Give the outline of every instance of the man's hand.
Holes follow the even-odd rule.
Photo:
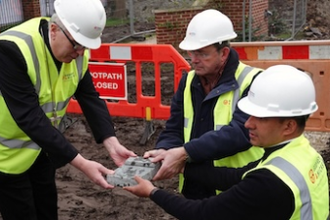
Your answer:
[[[146,158],[154,158],[162,153],[166,151],[167,150],[161,149],[156,149],[152,150],[145,152],[143,157]]]
[[[117,166],[120,166],[124,164],[127,158],[128,159],[130,157],[135,157],[137,156],[134,152],[129,150],[119,143],[118,139],[117,138],[113,136],[114,137],[110,137],[104,140],[103,143],[105,147],[109,153],[111,157]]]
[[[157,188],[148,180],[146,180],[138,176],[135,176],[134,178],[137,182],[138,184],[134,186],[124,187],[122,188],[128,191],[137,196],[142,197],[149,197],[151,192],[154,188]]]
[[[161,160],[162,164],[159,170],[155,176],[154,176],[153,180],[158,180],[169,179],[180,173],[184,168],[187,156],[187,154],[184,148],[185,147],[176,147],[178,148],[173,148],[166,151],[164,150],[159,154],[158,154],[153,158],[150,160],[153,162],[157,162]]]
[[[91,181],[100,186],[106,189],[110,189],[115,187],[109,184],[108,184],[104,177],[105,175],[114,173],[114,171],[108,169],[101,164],[97,162],[85,159],[79,154],[69,163],[72,165],[76,168],[83,172]]]

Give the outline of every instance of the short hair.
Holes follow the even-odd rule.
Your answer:
[[[298,128],[298,129],[303,131],[305,129],[306,123],[310,115],[302,115],[304,116],[288,117],[279,117],[280,121],[282,121],[282,122],[286,119],[292,119],[296,121]]]
[[[228,41],[224,41],[220,43],[218,42],[213,44],[213,45],[216,49],[218,52],[223,48],[226,47],[230,47],[230,42]]]
[[[55,12],[51,17],[50,20],[49,25],[53,23],[56,23],[61,29],[66,30],[65,26],[64,26],[59,17]]]

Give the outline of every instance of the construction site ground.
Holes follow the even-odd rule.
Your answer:
[[[104,220],[108,219],[129,220],[168,220],[175,219],[152,202],[147,198],[139,198],[128,193],[120,188],[116,188],[112,190],[104,190],[90,182],[84,175],[68,165],[57,171],[57,182],[59,194],[59,210],[60,220],[93,219]],[[155,132],[145,145],[141,145],[140,141],[144,133],[146,121],[140,118],[120,117],[113,117],[115,127],[117,136],[121,143],[141,156],[146,151],[154,148],[158,135],[164,128],[165,124],[165,120],[152,120]],[[90,130],[83,116],[81,115],[71,115],[71,117],[76,118],[77,122],[75,123],[66,131],[65,136],[74,144],[84,157],[97,161],[110,168],[115,169],[115,165],[105,150],[102,145],[95,144]],[[326,132],[306,131],[305,134],[308,138],[313,146],[320,152],[324,159],[328,170],[330,165],[330,154],[329,141],[330,133]],[[165,103],[169,104],[173,94],[165,90],[169,88],[173,88],[173,72],[163,72],[160,74],[169,77],[162,89],[163,99]],[[177,193],[178,178],[155,182],[156,186],[167,190],[172,193]],[[128,75],[129,95],[128,100],[133,101],[136,99],[135,88],[135,76],[134,68],[128,68]],[[153,94],[153,78],[154,72],[143,72],[145,82],[143,94]],[[109,39],[105,42],[113,42],[112,36],[121,33],[120,29],[112,30],[105,30],[105,36]],[[151,35],[142,41],[135,41],[132,43],[154,43],[156,38]],[[139,31],[143,31],[142,25]]]
[[[94,184],[80,172],[69,165],[67,165],[57,170],[56,178],[58,190],[58,204],[59,220],[81,220],[85,219],[104,220],[112,219],[117,220],[170,220],[175,219],[152,202],[147,198],[139,198],[125,191],[118,187],[112,190],[106,190]],[[116,133],[119,140],[123,145],[140,155],[146,151],[154,148],[156,140],[160,132],[164,129],[165,121],[161,120],[152,120],[155,132],[144,146],[139,143],[144,131],[146,124],[145,119],[125,117],[113,117]],[[69,116],[77,121],[69,127],[65,134],[67,138],[80,152],[84,157],[101,163],[112,170],[117,168],[102,145],[95,143],[90,129],[83,115],[77,114],[70,114]],[[330,133],[326,132],[306,131],[306,135],[314,147],[320,152],[324,159],[328,170],[330,166],[330,152],[329,141]],[[129,35],[129,27],[119,27],[106,29],[103,36],[103,42],[112,42],[120,36],[125,36]],[[155,182],[156,186],[167,190],[172,193],[177,193],[178,178]],[[150,30],[149,24],[136,25],[137,31]],[[169,95],[163,98],[169,103],[173,94],[165,93]],[[135,81],[127,82],[132,86],[131,91],[134,91],[134,87]],[[168,80],[169,88],[173,88],[173,80]],[[137,41],[134,43],[145,43],[149,41]],[[155,38],[150,37],[150,42],[155,42]],[[132,93],[130,99],[134,99],[135,94]],[[134,76],[134,70],[128,72]],[[173,75],[173,73],[161,73],[164,74]],[[134,80],[134,77],[128,77],[128,79]],[[154,74],[150,71],[150,78]],[[144,88],[149,88],[149,85]]]

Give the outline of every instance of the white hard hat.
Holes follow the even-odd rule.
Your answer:
[[[232,23],[228,17],[222,13],[214,9],[210,9],[203,11],[194,16],[188,25],[186,32],[186,35],[183,41],[179,44],[179,48],[190,51],[199,49],[218,42],[221,44],[224,41],[230,40],[236,38],[237,34],[234,31]]]
[[[256,117],[291,117],[307,115],[317,111],[318,107],[315,98],[315,88],[311,78],[308,74],[293,67],[288,65],[276,65],[271,67],[270,67],[256,77],[251,86],[248,95],[238,102],[238,106],[243,112]]]
[[[64,26],[72,36],[76,42],[88,48],[95,49],[99,47],[101,43],[101,35],[104,28],[106,20],[106,16],[104,8],[100,0],[55,0],[54,5],[55,11]]]

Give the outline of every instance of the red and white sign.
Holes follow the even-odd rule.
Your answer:
[[[107,63],[89,62],[89,68],[93,81],[94,86],[99,93],[100,94],[100,98],[105,99],[127,100],[127,79],[126,66],[125,64],[111,63]]]

